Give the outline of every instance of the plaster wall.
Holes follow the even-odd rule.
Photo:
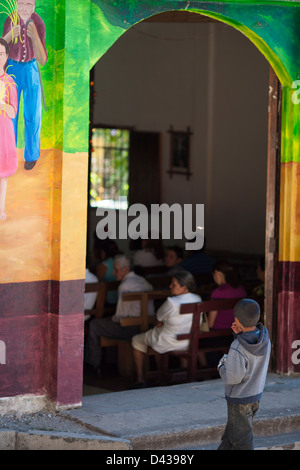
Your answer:
[[[265,214],[267,147],[268,89],[269,64],[250,41],[239,32],[224,24],[178,24],[155,24],[139,23],[127,31],[95,65],[94,81],[96,94],[94,109],[94,124],[119,126],[132,126],[137,130],[156,131],[161,133],[161,174],[162,202],[186,204],[205,203],[205,232],[208,248],[250,253],[263,253],[265,244]],[[169,176],[170,146],[168,130],[172,124],[174,130],[185,130],[189,126],[192,130],[190,159],[192,176],[189,180],[180,175]],[[97,222],[95,211],[91,210],[90,230],[91,235]]]
[[[83,308],[88,150],[89,92],[89,69],[101,57],[104,65],[117,39],[132,33],[131,26],[155,13],[181,9],[202,11],[229,24],[246,35],[261,52],[272,65],[283,86],[283,97],[279,253],[278,310],[278,335],[275,353],[278,358],[278,370],[285,373],[299,372],[299,365],[292,363],[292,343],[299,338],[299,266],[299,218],[300,106],[292,101],[293,84],[300,74],[299,2],[279,1],[253,3],[247,0],[234,1],[188,2],[184,0],[161,0],[112,2],[107,0],[46,0],[36,3],[37,12],[45,22],[48,62],[41,69],[48,111],[42,112],[41,159],[30,173],[24,170],[23,143],[22,132],[17,147],[19,167],[17,172],[9,178],[7,194],[7,219],[1,223],[0,238],[0,298],[0,341],[5,344],[5,364],[1,363],[0,398],[24,396],[47,396],[58,406],[77,406],[82,399]],[[163,58],[147,70],[151,79],[146,90],[141,89],[142,80],[136,81],[137,71],[130,78],[141,103],[139,119],[147,117],[140,128],[153,130],[162,112],[161,105],[153,110],[150,106],[158,94],[151,72],[159,75],[159,83],[164,85],[160,100],[171,113],[159,123],[158,130],[165,133],[169,126],[190,126],[195,132],[192,153],[192,169],[194,176],[189,184],[180,177],[170,180],[164,172],[168,167],[168,144],[165,137],[163,157],[164,198],[166,202],[173,202],[180,184],[180,202],[201,202],[209,206],[207,216],[208,241],[213,249],[217,236],[222,238],[224,248],[234,246],[227,227],[234,233],[245,225],[248,233],[251,225],[253,244],[258,231],[247,209],[247,217],[242,217],[246,205],[239,202],[244,194],[252,191],[261,203],[264,196],[258,192],[257,174],[261,174],[258,160],[252,158],[251,165],[245,155],[249,146],[253,158],[261,152],[254,146],[259,138],[240,133],[256,126],[258,112],[248,126],[242,125],[241,104],[249,93],[251,109],[258,108],[260,100],[267,99],[267,81],[264,97],[257,90],[249,92],[256,81],[253,76],[245,88],[243,81],[259,65],[252,66],[244,49],[232,57],[227,52],[238,45],[237,33],[230,29],[231,45],[227,48],[225,38],[217,32],[183,49],[183,42],[176,40],[171,51],[165,52],[162,43],[159,50],[173,60],[168,82]],[[215,220],[215,210],[224,201],[223,210],[232,200],[239,209],[236,214],[246,224]],[[118,76],[121,84],[130,73],[129,60],[119,55],[118,69],[106,77],[107,84]],[[238,175],[228,174],[224,190],[218,190],[228,161],[237,169],[242,161],[244,166]],[[134,63],[142,59],[137,53],[154,55],[155,48],[142,46],[140,36],[132,57]],[[125,117],[128,126],[128,112],[133,103],[132,98],[123,102],[117,125]],[[101,99],[111,105],[117,86]],[[236,83],[231,82],[242,62],[245,68]],[[219,104],[226,96],[231,98],[221,106],[232,114],[221,115]],[[15,8],[15,2],[4,0],[2,13],[7,13],[6,7]],[[225,67],[223,80],[214,64]],[[236,240],[246,239],[244,231],[236,236]],[[230,123],[237,116],[234,135]],[[193,97],[192,107],[182,106]],[[246,48],[254,47],[244,37]],[[240,190],[234,193],[230,190],[238,184]],[[179,67],[177,61],[179,55],[184,60]],[[3,28],[5,16],[1,15],[0,24]],[[169,91],[173,92],[171,101],[167,100]],[[187,79],[182,70],[190,71]],[[100,118],[108,122],[109,115]],[[245,151],[241,160],[241,146]],[[201,94],[203,85],[206,92]]]

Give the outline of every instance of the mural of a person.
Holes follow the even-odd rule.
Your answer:
[[[9,56],[9,49],[8,44],[4,40],[0,38],[0,143],[1,141],[0,150],[0,221],[6,220],[5,205],[7,182],[7,178],[15,173],[18,165],[17,152],[15,142],[14,129],[12,120],[16,115],[18,104],[18,99],[16,86],[11,76],[8,75],[5,70]]]
[[[45,65],[48,59],[47,50],[45,44],[46,29],[43,21],[40,16],[36,14],[35,9],[36,4],[35,0],[17,0],[17,16],[9,15],[5,22],[3,29],[3,37],[9,45],[10,55],[8,63],[10,67],[8,71],[14,78],[17,85],[18,99],[20,103],[21,92],[23,92],[25,134],[24,157],[25,161],[24,168],[29,171],[34,167],[40,155],[41,108],[41,81],[38,63]],[[13,121],[15,133],[16,142],[17,144],[17,134],[19,111],[19,107],[17,113]]]

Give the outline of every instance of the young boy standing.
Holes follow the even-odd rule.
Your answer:
[[[265,384],[271,347],[268,331],[259,321],[260,309],[258,303],[250,299],[241,299],[234,308],[234,322],[231,327],[235,334],[235,338],[231,345],[228,354],[223,356],[218,365],[218,371],[225,384],[225,396],[227,401],[228,421],[218,450],[253,450],[253,430],[252,426],[253,418],[258,410],[260,401]]]

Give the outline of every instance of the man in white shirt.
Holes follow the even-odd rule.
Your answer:
[[[119,339],[131,340],[132,336],[140,332],[140,326],[127,326],[125,327],[120,325],[120,319],[127,317],[136,317],[140,315],[141,311],[141,301],[123,301],[122,296],[124,292],[136,292],[153,290],[152,285],[147,282],[145,278],[137,275],[130,270],[130,261],[125,255],[119,255],[114,258],[114,274],[117,281],[121,281],[118,290],[118,300],[115,313],[112,317],[96,318],[90,322],[85,358],[85,362],[93,366],[100,376],[101,350],[100,337],[102,336]],[[154,315],[154,306],[151,300],[148,307],[148,315]]]
[[[97,292],[92,292],[90,293],[84,293],[84,310],[88,310],[93,309],[94,306],[96,301],[97,296]],[[85,283],[95,283],[99,282],[98,278],[87,269],[86,268],[85,277]]]
[[[84,311],[93,309],[97,298],[97,292],[91,292],[89,293],[84,293]],[[86,284],[95,283],[99,282],[98,278],[93,274],[86,267],[85,278],[85,282]],[[85,314],[84,319],[85,321],[89,319],[91,315],[87,314]]]

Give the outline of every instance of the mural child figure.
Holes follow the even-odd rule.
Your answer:
[[[9,58],[9,47],[5,40],[0,38],[0,140],[1,144],[0,149],[0,221],[6,220],[5,205],[7,182],[7,178],[16,172],[18,164],[17,153],[15,141],[14,129],[12,120],[16,115],[18,104],[18,99],[16,87],[12,77],[6,73],[5,69]]]
[[[29,171],[34,167],[40,155],[41,108],[41,82],[38,63],[45,65],[48,59],[45,43],[46,30],[43,20],[35,12],[36,0],[16,0],[17,10],[17,16],[11,15],[6,19],[3,29],[3,37],[9,45],[10,55],[8,63],[10,65],[9,72],[14,78],[17,85],[18,99],[19,103],[21,92],[23,92],[25,135],[24,157],[25,161],[24,168]],[[16,143],[17,143],[17,134],[19,111],[19,107],[17,113],[13,121],[14,126]]]

